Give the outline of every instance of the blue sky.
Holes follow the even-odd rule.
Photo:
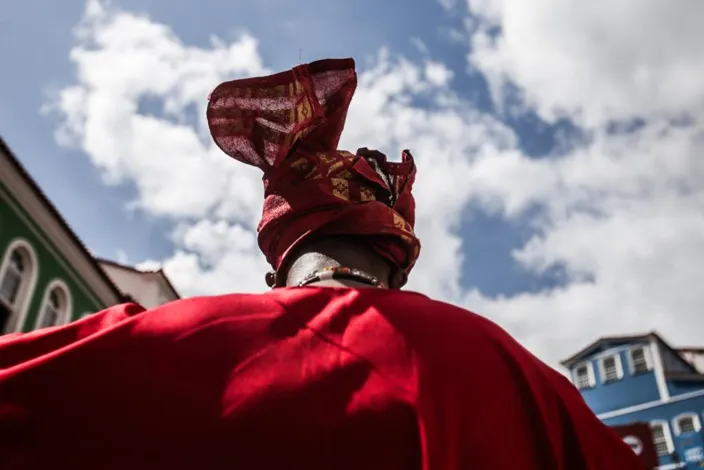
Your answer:
[[[226,168],[233,197],[199,194],[204,181],[174,173],[196,199],[204,198],[202,213],[179,209],[170,192],[136,170],[142,164],[119,149],[123,143],[108,136],[125,130],[133,150],[164,141],[156,134],[139,134],[140,128],[104,128],[111,111],[97,107],[84,114],[58,99],[73,86],[89,100],[105,97],[135,99],[136,109],[124,119],[153,117],[157,132],[182,132],[167,135],[189,137],[177,124],[186,121],[198,137],[198,121],[207,93],[181,107],[176,117],[164,115],[163,105],[183,90],[155,91],[145,68],[144,83],[136,84],[123,48],[141,48],[139,24],[155,28],[145,50],[155,52],[155,62],[175,60],[186,69],[219,48],[210,41],[214,35],[225,45],[245,43],[244,34],[257,39],[255,53],[243,67],[213,71],[214,82],[252,74],[263,67],[272,72],[324,57],[355,57],[362,80],[348,140],[397,152],[408,140],[420,162],[419,193],[426,205],[420,219],[425,225],[424,263],[417,268],[415,289],[487,314],[549,361],[569,352],[575,341],[590,342],[596,335],[658,329],[683,343],[696,340],[686,326],[704,298],[674,292],[704,274],[694,261],[704,256],[700,170],[702,85],[693,79],[704,69],[696,38],[703,35],[689,18],[697,15],[694,4],[664,9],[656,2],[625,0],[617,13],[630,19],[619,22],[607,6],[579,6],[544,0],[534,10],[519,1],[441,2],[433,0],[372,2],[262,0],[258,2],[117,0],[107,5],[100,19],[87,20],[85,1],[48,2],[29,0],[7,4],[0,22],[0,59],[3,65],[0,116],[0,133],[89,248],[102,257],[162,263],[177,285],[188,294],[254,289],[241,271],[213,268],[219,248],[243,259],[241,269],[262,269],[252,244],[252,201],[239,191],[253,180],[245,170]],[[78,115],[83,123],[72,146],[57,140],[54,134]],[[229,165],[201,139],[203,165]],[[393,124],[408,118],[422,131],[425,118],[429,132],[398,130]],[[116,70],[95,82],[95,63],[114,65]],[[432,64],[449,78],[434,82],[428,70]],[[89,39],[74,34],[80,22],[89,25]],[[377,133],[363,122],[365,117],[387,127]],[[164,155],[154,155],[154,168],[168,168]],[[91,43],[106,31],[116,33],[103,43]],[[605,312],[617,305],[618,322]],[[241,284],[224,278],[241,274]],[[658,24],[657,38],[649,33]]]

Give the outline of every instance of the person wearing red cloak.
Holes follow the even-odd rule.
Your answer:
[[[228,156],[263,169],[266,201],[258,231],[259,245],[274,270],[265,277],[273,290],[263,294],[239,294],[185,299],[147,310],[133,303],[116,306],[68,325],[0,338],[0,469],[228,469],[489,470],[620,470],[643,469],[634,452],[592,414],[568,379],[538,360],[495,324],[469,311],[401,289],[418,256],[421,248],[415,233],[413,186],[416,170],[411,152],[403,151],[401,163],[389,162],[382,153],[362,148],[353,154],[336,149],[357,81],[352,59],[330,59],[299,66],[277,75],[222,83],[210,96],[207,117],[214,141]]]

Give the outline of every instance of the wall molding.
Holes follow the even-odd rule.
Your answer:
[[[601,420],[608,419],[636,412],[686,400],[692,398],[704,396],[704,390],[697,390],[699,391],[690,392],[672,397],[667,400],[659,400],[623,408],[599,414],[596,416]]]

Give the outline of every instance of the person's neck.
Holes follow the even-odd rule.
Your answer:
[[[291,263],[286,275],[286,286],[293,286],[312,273],[331,267],[343,267],[360,270],[381,280],[387,286],[389,282],[390,268],[386,262],[372,250],[363,245],[339,238],[332,238],[311,243],[302,248]],[[308,285],[326,287],[345,287],[356,288],[373,287],[366,283],[349,279],[322,280]]]

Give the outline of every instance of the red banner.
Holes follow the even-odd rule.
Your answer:
[[[645,423],[636,423],[628,425],[614,426],[612,428],[633,450],[636,454],[640,456],[647,469],[655,468],[659,465],[657,453],[653,442],[652,433],[649,425]]]

